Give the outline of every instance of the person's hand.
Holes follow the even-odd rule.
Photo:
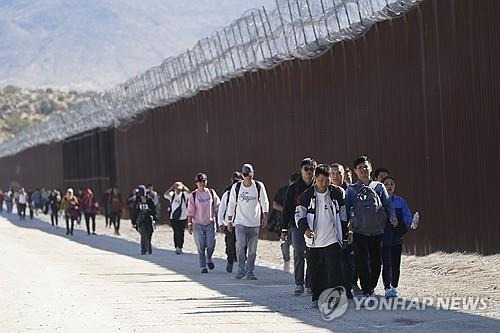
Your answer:
[[[312,238],[315,236],[314,232],[312,230],[308,229],[307,229],[304,234],[305,234],[306,237],[311,239]]]
[[[350,231],[348,233],[348,244],[352,244],[353,242],[353,233],[354,232]]]
[[[280,238],[282,241],[287,241],[288,239],[288,232],[284,232],[282,231]]]
[[[219,225],[219,232],[224,233],[224,225]]]
[[[229,221],[227,225],[228,230],[231,234],[233,231],[234,226],[232,222]]]
[[[396,227],[398,225],[398,221],[396,217],[391,217],[390,220],[391,225],[394,227]]]
[[[264,228],[267,226],[267,216],[264,216],[261,221],[261,227]]]
[[[193,228],[192,223],[189,223],[188,226],[188,231],[191,236],[193,232]]]

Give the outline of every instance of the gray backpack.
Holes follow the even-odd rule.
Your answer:
[[[351,219],[351,224],[353,232],[368,236],[383,234],[387,219],[387,215],[379,196],[374,189],[377,184],[376,182],[372,182],[367,186],[363,186],[356,195],[357,200],[353,208],[354,210],[354,215]]]

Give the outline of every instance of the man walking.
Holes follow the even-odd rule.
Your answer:
[[[269,203],[267,194],[263,183],[253,179],[254,175],[254,169],[252,165],[248,164],[244,164],[242,168],[243,181],[233,185],[231,189],[227,211],[227,226],[229,231],[232,231],[234,226],[236,233],[236,248],[238,264],[238,272],[235,278],[240,280],[244,277],[249,280],[257,280],[254,270],[257,248],[259,232],[260,228],[267,226],[267,216],[269,209]]]

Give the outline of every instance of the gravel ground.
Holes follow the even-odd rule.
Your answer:
[[[259,241],[256,272],[259,281],[235,280],[233,276],[225,272],[224,238],[222,234],[217,235],[215,270],[203,276],[199,272],[193,239],[186,231],[185,254],[178,256],[174,254],[172,230],[168,225],[159,225],[153,236],[154,255],[140,256],[139,236],[127,220],[122,221],[121,236],[115,236],[111,229],[105,229],[103,217],[98,218],[97,236],[87,236],[83,229],[77,229],[73,237],[66,237],[64,228],[55,229],[48,224],[46,215],[32,221],[18,221],[17,216],[4,214],[0,219],[0,253],[3,259],[0,277],[0,332],[35,331],[85,332],[90,331],[152,332],[237,331],[335,331],[343,332],[360,331],[397,331],[448,332],[452,330],[465,331],[500,332],[500,255],[488,256],[456,253],[450,254],[436,253],[423,257],[403,256],[400,289],[403,304],[409,304],[415,298],[446,296],[463,297],[471,296],[483,298],[487,305],[485,309],[473,309],[454,311],[428,306],[423,311],[421,303],[406,311],[399,309],[395,311],[356,309],[356,302],[350,301],[346,313],[333,321],[323,321],[318,310],[310,309],[310,296],[293,297],[293,274],[284,272],[278,241]],[[376,293],[383,294],[383,288],[380,280]]]

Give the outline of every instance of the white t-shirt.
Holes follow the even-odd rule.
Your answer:
[[[27,202],[26,195],[23,194],[19,194],[19,196],[18,200],[19,204],[26,204]]]
[[[258,200],[258,191],[254,181],[252,181],[252,185],[250,187],[246,187],[242,181],[238,197],[236,199],[236,187],[238,183],[234,184],[231,189],[229,203],[227,209],[226,218],[231,215],[233,218],[234,225],[243,225],[249,227],[259,227],[261,220],[261,212],[266,214],[269,210],[269,203],[267,194],[263,183],[259,182],[261,187],[260,192],[260,203]]]
[[[311,247],[315,247],[319,248],[328,246],[336,242],[337,242],[336,231],[336,223],[332,219],[332,213],[331,200],[327,200],[330,202],[330,206],[326,202],[326,195],[330,193],[328,191],[324,193],[316,193],[316,210],[317,212],[315,230],[315,237],[314,242]]]
[[[170,215],[171,219],[175,210],[180,206],[181,208],[181,214],[179,220],[183,220],[187,219],[187,204],[189,197],[189,193],[185,192],[181,192],[180,194],[176,194],[173,190],[169,193],[171,204],[171,210]],[[184,198],[181,197],[184,196]]]
[[[226,212],[227,207],[226,203],[229,195],[229,191],[225,191],[223,195],[219,206],[218,215],[218,223],[220,226],[225,225],[223,226],[227,226],[227,220],[224,216]]]

